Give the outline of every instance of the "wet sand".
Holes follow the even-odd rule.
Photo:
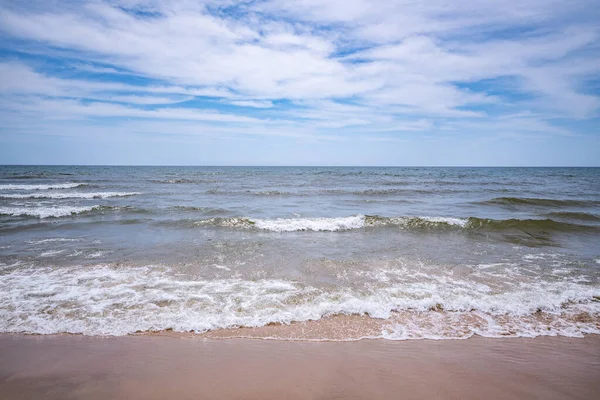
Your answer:
[[[0,335],[0,399],[481,399],[588,399],[600,397],[600,336],[591,335],[584,338],[488,339],[477,337],[466,340],[420,341],[406,341],[364,340],[356,342],[303,342],[239,339],[222,340],[193,337],[178,338],[159,336],[91,337],[64,335],[44,336]]]

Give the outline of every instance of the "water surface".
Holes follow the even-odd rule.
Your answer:
[[[392,339],[443,338],[558,335],[577,336],[600,331],[600,168],[465,168],[159,167],[74,167],[0,166],[0,322],[1,332],[55,333],[60,332],[119,335],[141,331],[166,330],[202,332],[302,323],[310,339],[381,337]]]

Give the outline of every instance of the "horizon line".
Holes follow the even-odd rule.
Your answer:
[[[600,168],[600,165],[503,165],[252,165],[210,164],[112,164],[0,164],[0,167],[96,167],[197,167],[208,167],[263,168],[275,168],[279,167],[286,168]]]

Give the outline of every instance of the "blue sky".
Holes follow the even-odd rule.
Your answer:
[[[596,0],[472,0],[468,1],[276,0],[237,1],[209,0],[0,1],[0,164],[298,165],[600,165],[600,9]]]

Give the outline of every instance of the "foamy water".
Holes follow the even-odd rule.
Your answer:
[[[249,223],[259,229],[277,232],[310,231],[334,231],[356,229],[372,226],[385,225],[395,225],[400,227],[407,226],[415,226],[419,225],[423,227],[438,225],[454,225],[462,227],[467,226],[468,220],[466,219],[439,217],[406,217],[380,218],[361,215],[333,218],[291,218],[287,219],[283,218],[273,219],[247,219]]]
[[[338,315],[360,315],[379,320],[380,331],[374,336],[391,339],[467,337],[474,334],[490,337],[556,335],[579,337],[586,333],[600,333],[600,288],[583,284],[576,276],[553,281],[525,280],[515,279],[519,269],[513,269],[513,277],[499,278],[484,268],[474,267],[472,277],[457,278],[451,273],[439,274],[433,266],[413,277],[407,267],[349,272],[345,279],[363,283],[360,288],[311,286],[298,280],[268,279],[247,280],[239,277],[205,278],[175,274],[166,266],[127,267],[121,266],[93,265],[60,268],[27,268],[14,270],[3,275],[0,281],[0,290],[5,294],[0,302],[0,330],[7,332],[21,332],[46,334],[64,332],[94,335],[120,335],[144,331],[172,330],[201,332],[238,327],[261,327],[272,323],[287,324],[295,322],[316,321]]]
[[[49,184],[0,184],[0,190],[38,190],[61,189],[68,189],[80,187],[86,185],[83,183],[51,183]]]
[[[555,335],[574,337],[600,333],[600,193],[600,169],[324,168],[39,167],[1,167],[0,172],[0,302],[0,332],[48,334],[67,332],[90,335],[118,335],[165,330],[217,337],[256,337],[286,340],[429,339],[463,339],[476,335],[488,337],[529,337]]]
[[[74,215],[100,208],[100,205],[94,206],[49,206],[27,207],[0,207],[0,215],[17,216],[28,216],[40,218],[59,217]]]
[[[45,192],[32,192],[34,193],[16,194],[0,194],[0,198],[7,199],[98,199],[114,197],[121,197],[132,196],[140,194],[139,192],[57,192],[53,193]]]

